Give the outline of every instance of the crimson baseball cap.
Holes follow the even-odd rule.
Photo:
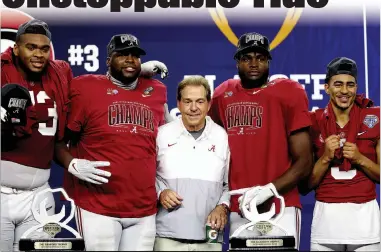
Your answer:
[[[326,76],[326,83],[328,82],[331,77],[336,75],[343,74],[347,74],[353,76],[356,80],[357,82],[357,76],[358,72],[357,65],[355,61],[349,58],[343,57],[339,57],[334,59],[327,65]]]
[[[51,33],[48,26],[45,22],[42,21],[37,19],[34,19],[20,25],[16,34],[16,40],[18,40],[21,35],[26,34],[39,34],[44,35],[49,38],[50,41],[51,39]]]
[[[243,53],[253,51],[257,51],[263,53],[271,60],[272,58],[270,53],[269,42],[268,38],[258,33],[253,32],[251,33],[246,33],[242,35],[239,39],[237,47],[237,50],[234,56],[234,59],[237,60]]]
[[[116,51],[131,50],[135,50],[141,55],[146,55],[146,51],[142,49],[140,45],[140,42],[136,36],[129,34],[121,34],[119,35],[114,35],[111,39],[107,47],[107,51],[109,56],[110,56],[112,52]]]

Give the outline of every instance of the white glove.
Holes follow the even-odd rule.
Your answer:
[[[274,191],[276,191],[276,190],[275,186],[271,183],[269,183],[261,188],[254,197],[256,198],[256,204],[257,206],[260,205],[275,195]]]
[[[143,76],[151,78],[157,74],[161,74],[161,79],[165,79],[168,75],[168,70],[165,64],[159,61],[153,60],[154,61],[149,61],[142,64],[141,65],[141,71],[140,75]]]
[[[68,171],[79,179],[87,181],[91,183],[98,184],[108,183],[108,179],[104,178],[105,177],[110,177],[111,173],[110,172],[95,168],[98,167],[110,166],[110,163],[106,161],[91,161],[83,159],[78,159],[74,158],[70,163],[68,169]]]
[[[7,113],[6,108],[5,110],[2,106],[1,108],[1,121],[6,122],[7,120]]]
[[[238,198],[239,206],[239,207],[242,213],[243,212],[242,208],[246,207],[245,208],[250,211],[250,203],[255,197],[256,199],[256,206],[257,206],[263,203],[267,200],[275,195],[272,191],[277,191],[276,190],[275,186],[271,183],[268,184],[262,187],[254,186],[256,187],[242,189],[238,190],[230,191],[230,195],[244,194],[242,196]]]

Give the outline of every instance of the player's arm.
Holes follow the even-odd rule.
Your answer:
[[[66,128],[65,131],[64,138],[61,140],[56,140],[55,147],[55,155],[57,160],[62,166],[66,168],[69,167],[70,163],[74,158],[71,154],[68,147],[69,144],[76,145],[78,142],[80,138],[80,132],[76,132]]]
[[[368,158],[364,155],[360,153],[356,144],[352,143],[346,142],[343,147],[343,154],[344,158],[348,158],[352,163],[356,165],[366,173],[370,178],[378,183],[380,182],[380,160],[379,149],[380,151],[379,142],[380,142],[378,139],[376,147],[377,159],[377,163],[374,162]]]
[[[75,78],[70,84],[70,96],[69,94],[70,104],[67,122],[64,140],[56,143],[55,148],[55,154],[58,161],[73,175],[82,180],[95,184],[109,183],[107,178],[111,176],[111,173],[102,169],[103,167],[111,165],[108,161],[92,161],[73,157],[70,152],[66,144],[70,141],[70,145],[76,144],[88,120],[88,114],[87,108],[90,104],[86,92],[82,92],[81,86],[82,82]],[[97,168],[101,166],[101,169]]]
[[[224,127],[220,116],[219,114],[219,110],[218,97],[216,94],[215,92],[211,101],[211,105],[209,110],[208,113],[208,117],[209,115],[214,122],[222,127]]]
[[[60,165],[66,169],[69,167],[70,163],[73,159],[73,157],[70,153],[68,148],[67,145],[64,140],[60,140],[62,141],[56,141],[55,146],[55,156]]]
[[[293,132],[289,137],[289,146],[290,152],[292,159],[292,164],[290,168],[284,173],[279,177],[272,182],[279,194],[284,194],[291,190],[298,185],[299,181],[303,180],[310,174],[312,166],[313,161],[311,142],[308,128],[303,128]]]
[[[69,151],[70,150],[66,147],[69,141],[69,132],[65,132],[64,137],[62,140],[57,139],[55,145],[55,158],[64,168],[68,167],[70,163],[73,158]],[[74,76],[72,70],[70,66],[67,62],[62,61],[63,64],[66,69],[67,83],[69,83],[73,80]],[[66,88],[69,90],[69,87]]]
[[[313,162],[313,157],[312,144],[310,134],[310,128],[312,125],[310,114],[308,110],[308,99],[305,90],[297,83],[291,80],[287,85],[293,89],[290,94],[284,97],[285,115],[286,129],[288,136],[289,151],[292,160],[290,168],[279,177],[272,182],[279,194],[283,194],[291,190],[307,177],[311,173]]]

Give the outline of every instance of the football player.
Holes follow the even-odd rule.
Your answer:
[[[305,91],[301,85],[293,80],[280,78],[269,82],[269,67],[272,57],[269,51],[269,40],[264,36],[257,33],[247,33],[240,37],[237,50],[234,56],[240,79],[230,79],[225,81],[216,88],[213,96],[210,115],[214,121],[224,127],[228,133],[231,152],[231,164],[229,182],[232,196],[231,201],[230,230],[232,235],[238,227],[249,222],[244,216],[243,211],[255,196],[257,206],[260,212],[269,210],[268,206],[272,203],[275,189],[285,200],[286,209],[283,216],[279,221],[280,226],[290,235],[294,236],[298,248],[299,244],[301,215],[300,213],[301,205],[297,185],[299,180],[305,177],[310,173],[312,166],[312,153],[310,140],[308,132],[311,122],[308,112],[308,100]],[[250,231],[246,230],[241,233],[242,236],[259,235],[258,230]],[[285,235],[278,229],[274,228],[268,235]],[[244,188],[249,188],[238,201],[240,189]],[[265,186],[263,190],[257,191],[257,186]]]
[[[358,84],[357,67],[356,62],[349,58],[341,57],[332,60],[327,67],[325,90],[329,97],[329,102],[326,108],[316,110],[311,115],[312,122],[311,133],[316,163],[308,180],[309,188],[315,190],[315,196],[316,200],[311,230],[311,250],[316,251],[380,251],[380,210],[376,198],[376,188],[375,183],[380,183],[380,164],[379,160],[380,126],[379,121],[380,111],[379,107],[374,107],[372,101],[357,93]]]
[[[10,123],[7,119],[11,108],[5,105],[1,107],[2,136],[1,165],[1,236],[0,251],[17,251],[19,239],[25,231],[38,224],[31,212],[32,202],[36,193],[49,187],[48,181],[50,176],[51,161],[54,157],[54,149],[67,148],[62,140],[64,136],[69,90],[68,84],[73,77],[71,69],[68,63],[60,60],[51,60],[51,34],[47,23],[34,19],[20,25],[17,32],[14,48],[10,47],[1,54],[1,75],[2,97],[7,97],[11,100],[17,100],[17,93],[13,90],[29,90],[31,106],[24,110],[26,121],[25,125],[16,125],[9,127]],[[159,73],[165,78],[168,73],[166,66],[157,61],[149,61],[142,65],[143,70],[141,74],[150,77]],[[49,215],[54,214],[55,208],[53,195],[48,192],[46,210]],[[33,238],[46,238],[47,234],[43,232],[34,232]],[[94,169],[96,163],[88,165]],[[13,88],[11,93],[9,87]]]
[[[70,151],[72,156],[63,155],[65,160],[63,165],[68,168],[69,173],[65,171],[64,188],[75,202],[78,208],[76,217],[79,230],[85,241],[86,250],[120,250],[124,251],[153,250],[156,231],[155,226],[155,218],[157,210],[157,202],[155,182],[156,174],[156,138],[158,127],[165,123],[166,86],[158,80],[139,77],[141,70],[141,56],[147,54],[141,47],[138,38],[130,34],[121,34],[112,37],[107,47],[108,55],[107,61],[108,71],[106,75],[85,75],[74,78],[70,85],[71,110],[69,114],[67,126],[70,143]],[[96,170],[91,164],[106,166]]]
[[[32,202],[36,193],[49,187],[50,168],[54,153],[55,143],[63,139],[68,97],[68,84],[72,77],[72,72],[68,63],[58,60],[50,60],[51,47],[50,49],[51,34],[46,23],[35,19],[21,25],[18,30],[14,47],[6,50],[1,56],[1,75],[2,95],[10,95],[4,93],[7,84],[15,83],[29,92],[32,105],[26,111],[26,125],[12,127],[12,132],[7,133],[12,135],[6,142],[2,142],[1,167],[1,251],[18,251],[18,242],[23,233],[30,228],[39,224],[35,219],[31,211]],[[46,210],[49,215],[54,214],[55,209],[53,194],[47,194]],[[7,114],[11,108],[2,104],[2,132],[6,123]],[[33,234],[33,238],[48,238],[47,234],[41,231]]]

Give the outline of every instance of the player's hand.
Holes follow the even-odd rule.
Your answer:
[[[274,196],[273,190],[276,190],[273,184],[271,183],[270,183],[265,186],[261,188],[255,187],[254,187],[250,190],[244,193],[238,200],[240,204],[240,208],[244,207],[250,211],[250,203],[255,197],[256,201],[256,206],[263,204],[266,201]]]
[[[8,113],[7,113],[6,109],[1,106],[1,121],[3,122],[7,122]]]
[[[347,142],[345,142],[343,148],[343,156],[351,161],[351,163],[358,164],[361,159],[362,155],[359,151],[357,145],[353,143]]]
[[[323,158],[324,161],[329,162],[334,158],[335,150],[339,148],[340,148],[340,137],[337,135],[331,135],[325,139],[325,147],[324,151]]]
[[[78,178],[82,180],[84,180],[91,183],[98,184],[108,183],[108,179],[104,178],[109,176],[110,178],[111,174],[110,172],[99,169],[96,167],[101,167],[110,166],[110,163],[106,161],[91,161],[83,159],[78,159],[74,158],[70,163],[68,169],[69,172]]]
[[[244,207],[247,209],[249,209],[249,205],[251,200],[255,197],[260,189],[256,186],[253,186],[255,187],[239,189],[230,191],[229,193],[231,196],[236,195],[243,195],[238,198],[239,207],[241,211],[242,212],[243,212],[242,209]]]
[[[208,216],[207,219],[207,224],[210,224],[212,229],[222,231],[224,228],[227,222],[227,215],[228,213],[226,208],[222,205],[217,205]]]
[[[157,74],[159,74],[161,75],[161,79],[165,79],[168,75],[168,69],[165,64],[159,61],[154,61],[149,61],[142,64],[141,65],[141,71],[140,75],[143,76],[151,78]]]
[[[256,198],[256,204],[257,206],[262,204],[266,201],[275,196],[273,190],[276,190],[275,186],[271,183],[269,183],[260,189],[255,198]]]
[[[182,204],[181,201],[183,200],[181,196],[180,196],[175,192],[169,189],[165,189],[160,193],[159,200],[162,206],[166,209],[171,209],[176,207]]]

